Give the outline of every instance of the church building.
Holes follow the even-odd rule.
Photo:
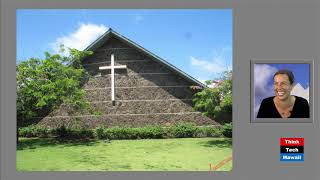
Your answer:
[[[76,123],[84,127],[93,128],[100,126],[113,127],[115,126],[138,127],[157,124],[168,126],[178,122],[192,122],[198,125],[218,125],[218,123],[193,109],[193,95],[199,90],[190,88],[192,86],[205,87],[205,85],[195,79],[177,68],[168,62],[154,54],[120,34],[110,29],[85,49],[95,52],[93,55],[83,60],[83,66],[90,76],[83,86],[83,89],[87,92],[85,97],[90,103],[98,114],[94,114],[84,111],[78,112],[62,105],[60,108],[53,111],[45,117],[40,117],[38,124],[49,126],[47,127],[72,126]]]

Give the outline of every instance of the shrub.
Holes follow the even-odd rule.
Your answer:
[[[93,138],[94,136],[93,131],[91,129],[81,128],[67,128],[63,125],[56,129],[56,135],[61,138]]]
[[[164,138],[166,135],[165,129],[161,126],[159,125],[156,125],[152,126],[146,126],[142,128],[139,128],[138,135],[141,139],[155,139]]]
[[[92,129],[82,128],[81,129],[77,129],[74,134],[74,137],[77,138],[92,138],[94,137]]]
[[[195,124],[191,123],[177,123],[169,128],[169,132],[170,136],[180,138],[189,137],[193,137],[194,133],[195,135],[197,131]]]
[[[55,132],[56,132],[56,135],[62,138],[68,137],[69,131],[68,133],[68,129],[63,125],[61,126],[58,128],[57,128]]]
[[[23,127],[18,129],[18,133],[19,137],[33,137],[33,135],[31,127]]]
[[[40,137],[48,137],[49,133],[49,129],[43,126],[36,126],[34,130],[34,132],[35,136]]]
[[[50,129],[46,128],[45,126],[35,125],[29,125],[31,126],[23,127],[19,128],[18,131],[18,136],[23,137],[48,137],[50,133]]]
[[[114,128],[110,128],[105,130],[105,134],[106,134],[105,136],[109,139],[126,139],[128,138],[128,134],[125,128],[115,127]]]
[[[194,137],[221,137],[222,135],[222,130],[220,130],[220,128],[213,126],[205,126],[203,127],[197,127],[196,133],[195,133]]]
[[[113,127],[115,128],[110,128],[106,130],[106,136],[110,139],[137,139],[139,134],[139,129],[135,128],[121,127]]]
[[[109,128],[103,127],[99,127],[94,130],[94,136],[99,139],[138,139],[157,138],[163,138],[165,135],[165,129],[158,125],[154,126],[148,126],[136,128],[124,127],[115,127]]]
[[[227,123],[225,124],[224,124],[222,128],[222,132],[225,137],[230,137],[231,139],[232,135],[232,123]]]
[[[99,139],[107,139],[107,136],[105,132],[105,127],[101,126],[100,126],[95,129],[94,130],[94,137],[98,138]]]
[[[201,127],[197,126],[193,123],[178,123],[168,128],[158,125],[151,125],[143,127],[134,128],[128,127],[115,127],[109,128],[102,126],[100,126],[94,129],[90,129],[82,127],[67,127],[63,125],[59,127],[54,129],[50,129],[42,126],[36,125],[32,125],[27,127],[19,128],[18,133],[20,137],[41,137],[56,136],[60,138],[85,139],[89,138],[106,139],[149,139],[172,138],[199,137],[222,137],[223,135],[227,137],[232,137],[232,124],[225,124],[222,129],[214,126],[203,126]]]

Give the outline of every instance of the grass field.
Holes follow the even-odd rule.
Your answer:
[[[169,139],[155,139],[133,140],[113,140],[109,142],[104,140],[72,142],[70,141],[60,141],[53,139],[21,138],[17,150],[17,170],[20,171],[209,171],[209,163],[215,165],[232,155],[232,140],[227,138],[191,138]],[[217,170],[222,171],[228,171],[232,169],[232,160]]]

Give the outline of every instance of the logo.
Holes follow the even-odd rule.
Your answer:
[[[303,162],[304,160],[304,138],[280,138],[280,161],[299,162]]]

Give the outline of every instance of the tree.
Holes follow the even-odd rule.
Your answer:
[[[35,58],[30,58],[29,60],[20,62],[17,66],[17,72],[16,76],[17,80],[17,113],[18,119],[24,119],[37,116],[43,116],[51,110],[57,107],[62,103],[73,106],[75,108],[89,108],[89,103],[83,99],[85,92],[81,87],[81,83],[86,76],[86,72],[81,64],[81,60],[86,57],[94,53],[90,51],[79,51],[75,49],[69,49],[69,55],[67,56],[56,54],[51,55],[50,53],[45,52],[45,59]],[[64,51],[63,47],[60,48]]]
[[[215,86],[214,88],[205,88],[195,94],[193,99],[194,105],[194,109],[203,112],[203,114],[209,117],[214,118],[222,123],[231,122],[232,114],[232,71],[225,71],[221,76],[217,82],[218,82]],[[206,84],[208,85],[213,81],[206,81]]]

